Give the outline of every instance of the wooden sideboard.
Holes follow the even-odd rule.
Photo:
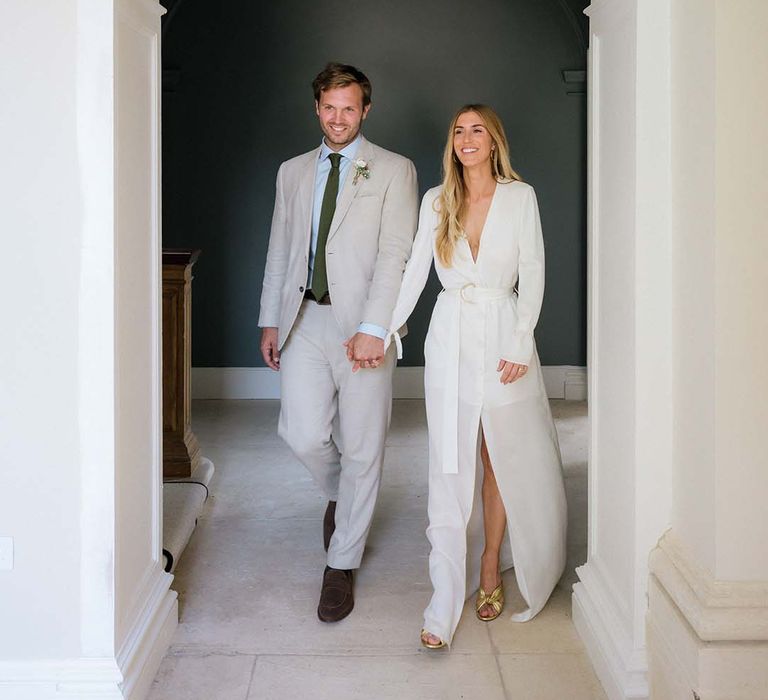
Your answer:
[[[191,428],[191,296],[192,268],[200,253],[198,249],[164,249],[162,253],[162,325],[163,375],[162,379],[163,397],[163,478],[182,478],[191,476],[200,462],[200,450],[198,442]]]

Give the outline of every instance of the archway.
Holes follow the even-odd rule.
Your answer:
[[[165,37],[166,69],[174,79],[164,97],[165,140],[165,237],[171,245],[204,249],[196,269],[194,326],[196,339],[204,332],[195,355],[197,377],[235,376],[235,392],[197,394],[202,398],[274,398],[273,373],[258,366],[256,317],[250,312],[258,298],[274,190],[274,174],[280,162],[317,144],[318,136],[311,110],[310,78],[328,57],[330,27],[343,13],[342,4],[321,6],[299,15],[293,3],[258,10],[247,4],[237,7],[239,13],[177,4]],[[445,4],[421,4],[411,25],[412,8],[357,8],[352,15],[343,59],[360,63],[374,81],[374,110],[366,126],[366,136],[417,161],[423,191],[436,183],[447,115],[467,99],[492,102],[501,111],[510,133],[516,167],[537,187],[547,234],[549,290],[539,329],[539,347],[550,374],[553,395],[562,398],[584,392],[585,282],[585,42],[566,3],[487,2],[477,9],[456,3],[457,16],[445,10]],[[416,377],[431,302],[427,291],[406,345],[410,387],[423,385]],[[421,32],[427,22],[441,39],[424,51]],[[480,55],[467,62],[455,58],[461,40]],[[310,517],[289,498],[284,511],[292,517]],[[477,13],[486,21],[467,37],[463,30]],[[203,643],[203,636],[183,635],[187,650]],[[241,490],[262,505],[265,497],[244,483]],[[586,516],[576,526],[582,546],[586,540]],[[570,585],[574,566],[585,561],[583,548],[570,563]],[[233,619],[230,638],[245,643]],[[368,25],[377,27],[375,42],[365,32]],[[214,461],[224,452],[213,438]],[[270,514],[279,509],[279,499],[271,499]],[[196,595],[193,604],[199,613],[203,604]],[[189,585],[194,576],[186,575],[179,585]],[[451,80],[442,79],[450,65]],[[389,49],[397,40],[398,52]]]

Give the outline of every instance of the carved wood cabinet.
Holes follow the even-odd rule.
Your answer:
[[[200,250],[182,249],[164,249],[162,256],[162,289],[163,379],[163,478],[182,478],[191,476],[200,461],[200,450],[198,442],[191,428],[191,295],[192,267],[199,256]]]

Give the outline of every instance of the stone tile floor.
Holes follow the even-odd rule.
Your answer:
[[[569,505],[568,568],[547,607],[531,623],[515,624],[502,617],[490,624],[476,620],[469,602],[450,651],[428,652],[419,646],[420,615],[431,593],[427,570],[428,543],[425,536],[427,443],[423,401],[396,400],[380,497],[363,564],[356,581],[356,609],[348,619],[331,626],[317,621],[316,606],[324,560],[320,522],[326,505],[308,475],[276,435],[277,401],[203,401],[193,404],[193,424],[204,454],[217,465],[209,501],[176,571],[174,586],[180,601],[180,622],[171,648],[153,684],[149,700],[278,700],[298,698],[350,700],[475,700],[605,700],[570,618],[570,587],[576,579],[573,569],[586,559],[586,403],[552,401],[560,439]],[[505,578],[509,610],[521,603],[512,571]]]

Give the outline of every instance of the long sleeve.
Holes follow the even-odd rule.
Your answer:
[[[281,296],[288,264],[289,255],[287,231],[285,229],[285,206],[282,179],[283,170],[282,165],[278,172],[276,183],[276,196],[264,276],[258,324],[261,327],[277,327],[279,323],[281,306]]]
[[[409,161],[402,158],[402,162],[394,176],[385,194],[382,208],[381,217],[378,254],[364,309],[360,322],[385,327],[388,322],[395,303],[406,260],[413,241],[413,233],[416,220],[418,197],[418,188],[415,166]]]
[[[545,276],[545,264],[543,238],[538,206],[535,191],[530,186],[523,201],[520,219],[517,315],[517,321],[514,329],[504,343],[502,358],[515,363],[530,365],[534,350],[534,341],[533,332],[538,320],[543,299]]]
[[[398,346],[398,358],[402,358],[402,352],[398,330],[402,328],[413,311],[426,284],[433,259],[434,243],[435,215],[433,208],[435,197],[433,190],[425,194],[421,204],[418,228],[404,273],[397,301],[394,308],[390,325],[390,332],[385,342],[385,350],[393,339]]]

